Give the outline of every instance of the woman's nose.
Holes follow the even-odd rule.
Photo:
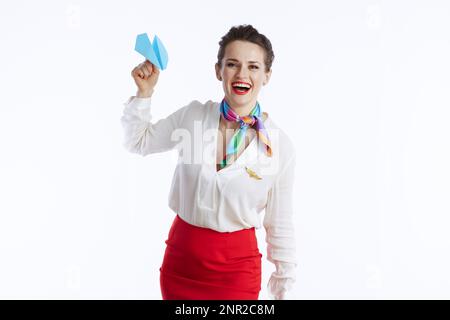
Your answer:
[[[241,78],[245,78],[247,76],[247,72],[246,68],[242,67],[241,66],[238,70],[237,75]]]

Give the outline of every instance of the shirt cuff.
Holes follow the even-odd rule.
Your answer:
[[[145,109],[150,107],[151,103],[151,97],[141,98],[135,96],[131,96],[124,104],[124,106],[134,107],[138,109]]]
[[[268,290],[269,298],[275,300],[286,300],[288,293],[291,289],[296,280],[296,263],[292,263],[279,261],[275,261],[276,271],[272,273],[267,286]]]
[[[148,122],[152,121],[151,106],[151,97],[143,98],[139,98],[135,96],[131,96],[124,104],[125,108],[124,113],[129,115],[138,117],[138,119]]]

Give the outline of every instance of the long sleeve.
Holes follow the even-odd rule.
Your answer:
[[[271,274],[267,287],[270,298],[278,300],[286,299],[285,295],[291,288],[296,279],[296,270],[297,264],[296,251],[295,232],[292,218],[293,214],[293,193],[294,173],[296,161],[295,151],[286,164],[277,178],[273,186],[269,192],[263,224],[266,230],[267,254],[267,259],[271,262],[275,264],[276,271]]]
[[[132,95],[124,105],[123,115],[121,121],[124,131],[124,140],[123,145],[128,151],[144,156],[148,154],[167,151],[172,149],[177,145],[178,141],[172,138],[172,134],[176,128],[180,128],[188,106],[179,109],[165,118],[160,120],[152,124],[151,105],[151,98],[139,98]]]

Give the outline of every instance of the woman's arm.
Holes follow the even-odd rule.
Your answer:
[[[277,178],[272,188],[269,192],[268,200],[263,224],[266,230],[267,254],[267,259],[276,265],[276,271],[272,273],[268,283],[269,296],[274,299],[285,299],[286,292],[290,290],[296,279],[296,274],[295,269],[297,265],[295,233],[294,227],[292,219],[293,213],[293,193],[294,173],[296,161],[294,150],[291,157],[286,164]]]
[[[137,87],[137,95],[130,98],[124,105],[125,107],[121,121],[124,131],[125,137],[123,145],[128,151],[144,156],[148,154],[166,151],[174,148],[178,141],[172,138],[172,134],[176,129],[181,127],[182,121],[185,114],[187,106],[178,110],[167,117],[152,124],[151,105],[151,97],[159,78],[160,70],[148,60],[147,60],[137,66],[132,70],[131,75],[135,82]]]
[[[153,123],[151,112],[151,97],[141,98],[132,96],[124,105],[123,115],[121,121],[124,131],[124,140],[123,145],[128,151],[139,154],[143,156],[153,153],[163,152],[173,149],[179,142],[175,135],[172,135],[176,129],[181,129],[184,117],[190,104],[179,109],[165,118]]]

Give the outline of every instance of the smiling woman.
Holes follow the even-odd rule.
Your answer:
[[[261,254],[258,248],[255,230],[264,226],[266,231],[267,257],[276,267],[268,282],[269,295],[275,299],[283,299],[295,280],[296,257],[294,228],[292,221],[292,192],[296,157],[293,143],[280,127],[262,110],[258,98],[260,90],[269,83],[274,55],[270,41],[249,24],[231,28],[219,43],[218,60],[215,66],[216,77],[222,84],[224,95],[221,102],[209,100],[204,103],[195,100],[166,117],[156,122],[152,121],[151,110],[151,98],[159,76],[159,70],[147,60],[133,69],[132,75],[138,88],[137,97],[133,96],[126,102],[122,122],[125,134],[124,146],[131,152],[146,155],[178,148],[181,160],[181,154],[193,154],[198,150],[214,150],[203,157],[190,157],[190,161],[179,161],[174,173],[169,198],[169,206],[175,216],[166,241],[166,248],[160,271],[160,286],[163,299],[258,299],[261,287]],[[196,134],[200,127],[203,134],[212,130],[216,133],[212,142]],[[188,143],[179,143],[174,136],[186,136],[185,132],[189,134]],[[263,220],[260,214],[264,209],[265,213]]]

